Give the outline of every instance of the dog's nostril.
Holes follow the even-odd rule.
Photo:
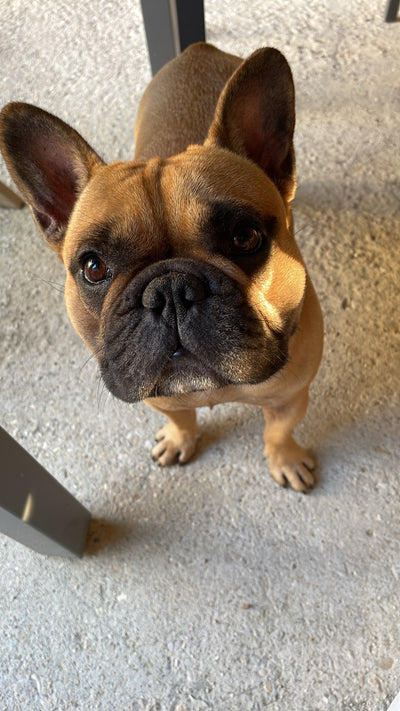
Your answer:
[[[150,284],[144,291],[142,295],[142,305],[147,309],[158,312],[162,312],[166,304],[166,297],[162,290],[155,288],[151,288]]]
[[[208,295],[208,288],[206,284],[202,281],[196,278],[195,278],[189,283],[187,282],[183,284],[179,285],[176,291],[181,301],[185,306],[189,306],[194,303],[204,300]]]

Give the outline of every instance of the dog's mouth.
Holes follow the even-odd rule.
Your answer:
[[[154,397],[172,397],[195,392],[214,390],[230,384],[231,380],[210,365],[202,362],[184,346],[180,346],[170,355],[160,350],[151,357],[149,352],[146,360],[143,355],[142,368],[138,367],[137,359],[133,358],[131,367],[120,368],[118,361],[113,359],[101,361],[101,374],[108,389],[118,398],[128,402],[133,402]]]
[[[180,347],[173,354],[167,365],[160,373],[160,377],[146,396],[146,398],[152,397],[167,396],[171,397],[194,392],[213,390],[229,383],[211,368],[201,363],[184,347]]]
[[[129,283],[109,314],[105,316],[102,331],[103,346],[99,357],[101,372],[106,386],[118,398],[131,402],[151,397],[166,396],[172,397],[197,391],[213,390],[232,384],[257,383],[267,379],[284,365],[287,359],[287,345],[282,335],[274,333],[247,302],[237,284],[215,267],[190,260],[174,259],[152,265]]]

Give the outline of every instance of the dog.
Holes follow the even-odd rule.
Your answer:
[[[309,386],[317,372],[322,355],[323,323],[319,302],[294,237],[291,204],[296,188],[294,148],[295,103],[292,73],[284,56],[275,48],[258,49],[246,61],[206,43],[194,44],[162,68],[144,91],[135,123],[135,161],[106,164],[74,129],[51,114],[28,104],[10,103],[1,111],[0,146],[9,171],[49,246],[61,257],[66,269],[65,302],[71,323],[96,357],[104,383],[114,396],[130,403],[142,400],[169,419],[158,433],[152,454],[161,466],[187,462],[194,452],[199,434],[195,408],[233,401],[261,405],[265,418],[265,452],[273,479],[283,485],[305,493],[314,485],[314,460],[293,438],[292,431],[306,413]]]

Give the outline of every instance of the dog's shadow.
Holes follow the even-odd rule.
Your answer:
[[[236,402],[220,404],[210,409],[204,408],[200,415],[199,420],[201,434],[193,461],[203,457],[208,451],[212,451],[217,447],[234,450],[239,440],[250,440],[259,435],[257,442],[262,448],[262,435],[264,423],[261,407]]]

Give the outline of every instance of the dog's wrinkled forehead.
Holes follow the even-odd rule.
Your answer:
[[[177,233],[181,243],[192,238],[199,226],[205,222],[216,206],[223,204],[242,211],[246,209],[263,217],[272,216],[280,220],[285,218],[283,201],[275,187],[266,175],[254,163],[223,150],[211,152],[204,148],[193,147],[179,156],[164,160],[157,158],[145,164],[132,163],[116,163],[99,167],[81,196],[70,221],[63,255],[66,260],[82,245],[82,240],[89,239],[91,232],[98,232],[100,226],[116,225],[121,238],[135,243],[137,247],[147,253],[159,248],[164,236],[170,240]]]

